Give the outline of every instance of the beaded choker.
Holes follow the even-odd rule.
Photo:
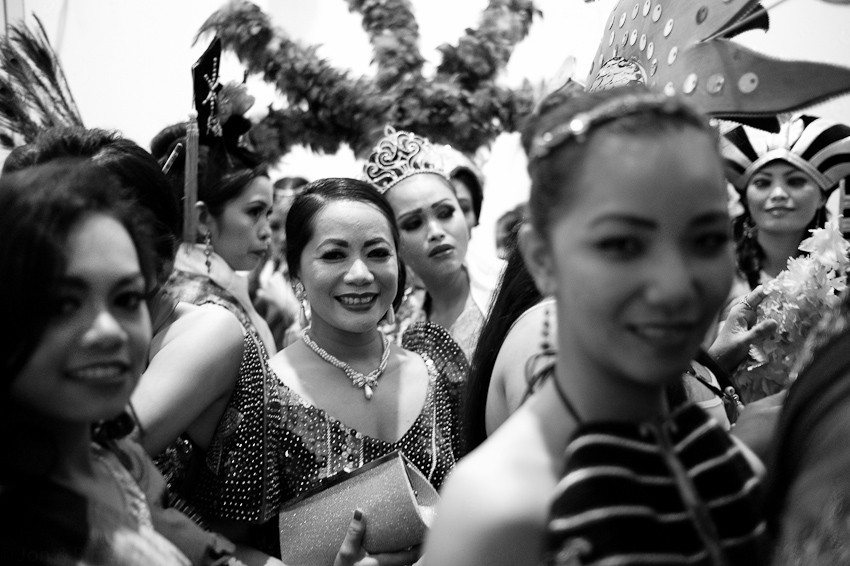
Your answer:
[[[364,374],[355,370],[348,364],[340,360],[326,351],[308,336],[307,329],[305,329],[300,333],[305,344],[321,358],[325,361],[344,371],[346,375],[351,381],[353,386],[363,389],[367,400],[371,400],[375,388],[377,388],[378,380],[386,369],[388,362],[390,350],[389,340],[385,335],[381,334],[383,345],[383,350],[379,367],[368,374]]]

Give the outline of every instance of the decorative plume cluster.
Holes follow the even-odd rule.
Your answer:
[[[783,390],[795,377],[799,367],[798,361],[806,352],[806,340],[820,320],[834,311],[840,304],[839,294],[846,288],[846,275],[850,262],[848,258],[850,243],[842,237],[836,221],[831,221],[824,228],[813,230],[811,236],[801,242],[799,249],[808,254],[788,259],[786,270],[764,285],[766,297],[758,306],[758,322],[773,318],[779,325],[772,335],[751,346],[748,358],[732,377],[745,404]]]
[[[198,35],[214,34],[221,38],[225,49],[233,51],[250,73],[261,74],[267,82],[274,84],[287,101],[284,109],[274,109],[249,132],[253,144],[267,160],[281,157],[294,145],[303,144],[315,151],[333,153],[345,142],[361,155],[366,155],[387,124],[428,137],[434,143],[446,143],[471,154],[505,131],[514,131],[533,107],[534,93],[530,83],[515,91],[496,84],[497,75],[505,66],[516,44],[526,36],[533,19],[539,12],[530,0],[491,0],[482,15],[478,29],[468,29],[455,46],[444,45],[439,48],[443,58],[433,79],[422,75],[423,58],[418,49],[418,27],[408,0],[348,0],[349,10],[362,14],[362,24],[374,48],[375,76],[353,78],[317,55],[315,47],[305,47],[289,38],[283,30],[273,28],[269,19],[257,6],[245,1],[233,2],[211,16],[202,27]]]
[[[48,39],[41,21],[35,17],[37,28],[34,32],[21,23],[11,27],[7,35],[0,40],[0,145],[9,148],[32,141],[41,130],[54,126],[82,126],[82,121],[59,61]]]

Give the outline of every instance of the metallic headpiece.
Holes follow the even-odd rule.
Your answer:
[[[821,63],[781,60],[767,57],[728,40],[747,29],[768,27],[767,13],[756,0],[727,0],[712,2],[698,2],[690,0],[619,0],[606,23],[602,39],[586,82],[588,90],[594,91],[639,81],[653,89],[671,94],[680,93],[701,111],[711,116],[754,125],[774,132],[778,131],[777,114],[793,112],[850,91],[850,69]]]
[[[386,125],[384,132],[384,136],[375,147],[369,157],[368,161],[364,166],[364,173],[367,181],[375,187],[379,192],[384,193],[403,180],[416,174],[425,173],[435,174],[449,182],[449,177],[444,171],[441,157],[434,145],[426,139],[410,132],[402,131],[396,131],[392,126]]]
[[[681,113],[706,124],[707,120],[688,107],[676,98],[662,93],[644,91],[633,93],[610,99],[587,111],[575,114],[567,121],[559,123],[550,129],[535,136],[531,141],[528,151],[528,160],[533,161],[546,156],[554,149],[571,139],[582,142],[591,129],[626,116],[651,112],[659,112],[672,115]]]
[[[727,178],[739,192],[744,191],[755,173],[770,162],[781,160],[789,163],[809,175],[823,191],[830,191],[836,187],[840,180],[850,175],[850,126],[833,122],[827,119],[804,115],[784,123],[778,134],[770,134],[740,125],[723,135],[721,142],[721,149],[725,162]]]

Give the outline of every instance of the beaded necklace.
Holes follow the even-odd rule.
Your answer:
[[[383,350],[379,367],[368,374],[364,374],[355,370],[347,363],[340,360],[325,350],[309,337],[308,332],[309,329],[305,329],[300,333],[305,344],[321,358],[325,361],[344,371],[354,387],[363,388],[366,399],[371,400],[374,390],[378,384],[378,380],[386,369],[388,362],[390,350],[389,340],[386,335],[381,334],[383,345]]]

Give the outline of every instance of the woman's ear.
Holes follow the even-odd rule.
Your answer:
[[[556,289],[556,281],[554,263],[549,245],[545,238],[532,226],[525,222],[518,232],[518,244],[526,267],[533,278],[539,292],[544,296],[553,296]]]
[[[196,225],[200,234],[205,234],[211,231],[213,219],[206,204],[202,201],[195,202],[195,213]]]

